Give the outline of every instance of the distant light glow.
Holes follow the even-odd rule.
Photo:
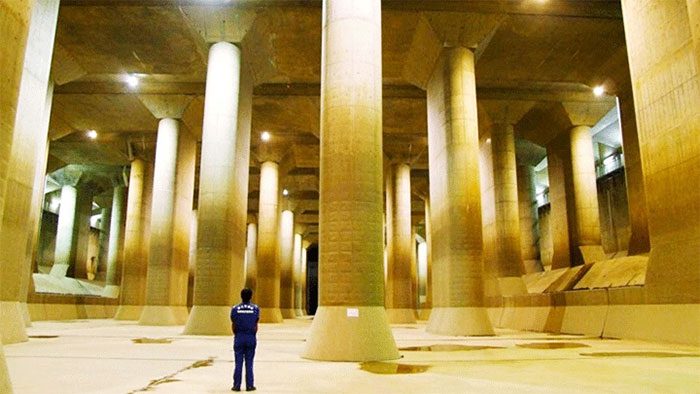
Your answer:
[[[594,86],[593,91],[594,95],[598,97],[602,96],[605,92],[605,88],[601,85],[599,85],[595,87]]]
[[[491,139],[489,138],[487,138],[486,143],[491,143]]]
[[[86,132],[86,136],[91,139],[93,139],[93,140],[97,138],[98,134],[96,130],[87,130]]]
[[[287,196],[289,195],[289,191],[287,189],[283,189],[282,194],[284,195],[282,196]]]
[[[269,132],[265,131],[261,133],[261,137],[260,137],[263,142],[266,142],[270,140],[271,136]]]
[[[139,79],[136,75],[132,74],[128,74],[125,78],[126,82],[130,88],[136,88],[139,84]]]

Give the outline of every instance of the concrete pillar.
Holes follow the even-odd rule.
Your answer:
[[[539,261],[539,251],[537,245],[538,232],[536,192],[534,184],[534,168],[528,165],[522,164],[517,167],[518,196],[520,232],[520,251],[525,269],[525,273],[530,273],[542,271],[542,265]]]
[[[124,232],[125,198],[126,187],[122,185],[116,185],[113,190],[113,195],[111,213],[109,239],[109,243],[107,264],[106,283],[102,296],[116,299],[119,295],[119,290],[121,282],[121,272],[123,261]]]
[[[278,241],[278,257],[280,268],[280,308],[283,318],[289,319],[296,317],[294,302],[294,227],[294,213],[288,209],[281,212],[279,219]]]
[[[77,237],[75,225],[76,219],[77,191],[76,187],[72,185],[63,185],[61,191],[56,240],[56,246],[54,256],[54,263],[51,269],[51,275],[59,277],[65,277],[71,264],[74,264],[76,257],[76,247]]]
[[[246,203],[236,197],[238,181],[236,174],[240,164],[238,160],[239,96],[241,85],[241,50],[233,44],[226,42],[219,42],[210,47],[205,97],[198,211],[197,257],[195,281],[194,304],[185,328],[185,334],[230,335],[229,312],[245,282],[244,264],[245,242],[245,223]],[[253,295],[257,300],[258,294]]]
[[[700,166],[700,81],[700,4],[697,0],[676,1],[622,0],[622,7],[635,107],[648,214],[649,232],[651,246],[645,284],[647,302],[653,304],[696,304],[683,307],[677,305],[654,309],[656,321],[664,321],[665,327],[674,327],[665,339],[661,339],[655,324],[637,334],[639,338],[650,337],[677,342],[698,343],[698,304],[700,300],[700,260],[697,255],[700,248]]]
[[[247,262],[246,283],[246,287],[252,289],[254,293],[256,292],[257,276],[257,223],[249,223],[247,226],[247,235],[246,250]]]
[[[391,174],[391,188],[386,191],[392,194],[391,203],[391,216],[387,223],[391,228],[391,241],[391,247],[388,255],[387,300],[386,306],[389,323],[395,324],[400,323],[416,323],[416,294],[414,290],[412,274],[412,259],[414,252],[412,237],[411,216],[411,199],[410,166],[404,163],[392,165]]]
[[[304,315],[308,314],[308,310],[307,277],[308,273],[307,269],[308,253],[308,249],[311,244],[308,240],[302,240],[301,265],[301,279],[302,287],[301,291],[302,295],[302,307]]]
[[[570,249],[576,254],[572,256],[575,263],[589,263],[607,259],[601,245],[600,225],[594,153],[590,127],[586,126],[578,126],[570,129],[571,159],[571,168],[573,189],[575,220],[576,226],[572,234],[570,229],[571,240],[579,247]]]
[[[549,231],[552,247],[552,254],[551,269],[565,268],[571,266],[571,261],[569,243],[569,224],[567,202],[566,179],[565,168],[570,159],[570,152],[566,143],[558,138],[546,146],[548,169],[550,210],[549,219]]]
[[[635,105],[631,92],[625,92],[618,96],[618,107],[623,145],[625,177],[631,235],[628,248],[628,255],[635,255],[649,252],[650,248],[648,216],[647,204],[643,173],[639,138],[635,113]]]
[[[294,244],[293,248],[294,264],[294,305],[296,318],[306,315],[303,311],[302,296],[302,235],[298,233],[294,233]]]
[[[120,304],[114,318],[118,320],[136,320],[140,317],[143,307],[145,295],[145,282],[147,271],[147,259],[143,252],[144,202],[144,188],[146,163],[141,159],[135,159],[131,164],[128,193],[124,242],[124,255],[122,276],[120,292]]]
[[[528,293],[521,276],[524,272],[520,247],[520,231],[518,197],[515,151],[514,131],[513,124],[497,123],[493,126],[491,136],[492,140],[491,147],[492,151],[495,207],[495,261],[497,268],[499,291],[501,295],[508,296]]]
[[[355,361],[396,359],[399,355],[384,310],[383,262],[382,144],[381,11],[380,2],[375,0],[323,0],[322,26],[321,132],[320,220],[319,307],[313,321],[303,356],[309,359]]]
[[[264,162],[261,166],[260,177],[258,221],[257,267],[257,296],[258,304],[261,308],[261,322],[272,323],[279,323],[284,320],[280,309],[281,275],[281,269],[280,262],[277,256],[279,220],[278,215],[278,164],[273,162]]]
[[[474,69],[474,55],[468,48],[454,47],[443,51],[428,84],[428,127],[432,240],[433,244],[433,308],[427,328],[428,332],[446,335],[494,335],[493,329],[483,303],[482,235],[479,160],[479,147]]]
[[[419,320],[428,320],[430,316],[433,304],[432,264],[432,241],[430,217],[431,213],[430,204],[430,199],[427,195],[424,199],[425,219],[425,241],[427,271],[427,275],[425,279],[426,293],[426,299],[423,307],[419,312]]]
[[[139,320],[139,324],[146,325],[176,325],[184,323],[187,317],[187,309],[185,305],[173,305],[172,300],[172,290],[175,285],[173,275],[175,265],[174,250],[175,212],[180,125],[177,119],[165,118],[160,120],[158,130],[154,171],[149,251],[146,287],[146,302]]]
[[[109,232],[111,225],[111,206],[106,206],[101,209],[100,230],[99,241],[98,239],[99,245],[97,261],[97,265],[95,269],[96,280],[97,278],[97,274],[100,270],[101,265],[106,267],[106,264],[108,259],[109,245]]]

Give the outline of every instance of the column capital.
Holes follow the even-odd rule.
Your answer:
[[[189,95],[178,95],[174,94],[170,95],[144,94],[137,96],[141,102],[151,113],[155,118],[160,119],[168,118],[181,119],[185,111],[195,96]]]

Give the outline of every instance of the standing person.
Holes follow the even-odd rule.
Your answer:
[[[253,360],[255,355],[256,343],[256,335],[258,328],[259,314],[260,316],[259,307],[251,302],[253,291],[248,288],[243,288],[240,293],[242,302],[231,309],[230,317],[232,330],[234,338],[235,368],[233,378],[234,381],[232,391],[240,391],[242,370],[243,361],[245,361],[246,371],[246,391],[255,391],[253,369]]]

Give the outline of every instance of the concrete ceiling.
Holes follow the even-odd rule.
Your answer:
[[[51,171],[67,164],[120,166],[128,164],[130,154],[152,158],[157,120],[139,99],[138,94],[193,96],[183,116],[184,129],[201,139],[201,132],[208,43],[212,31],[205,26],[210,17],[235,18],[246,23],[239,33],[246,63],[254,70],[255,85],[253,101],[249,213],[257,212],[257,160],[274,159],[280,161],[286,175],[281,180],[309,233],[317,230],[319,104],[321,51],[321,3],[317,0],[261,0],[211,1],[192,0],[62,0],[60,9],[52,74],[56,85],[50,127],[50,155]],[[599,83],[612,87],[628,86],[624,36],[619,0],[550,0],[545,3],[532,0],[434,0],[383,0],[382,31],[384,96],[383,115],[385,157],[391,161],[411,161],[414,186],[414,222],[421,222],[423,210],[419,195],[427,191],[427,121],[425,92],[421,87],[443,42],[459,42],[473,47],[479,57],[476,68],[477,96],[488,107],[499,102],[521,107],[515,102],[526,102],[528,110],[516,126],[519,162],[535,163],[542,159],[542,147],[576,118],[572,108],[590,117],[605,114],[615,103],[611,97],[595,98],[589,88]],[[124,82],[127,72],[137,75],[141,83],[134,90]],[[85,130],[95,129],[100,133],[96,142],[85,137]],[[258,136],[264,131],[272,133],[273,139],[265,145]],[[481,115],[483,127],[488,128],[488,115]]]

